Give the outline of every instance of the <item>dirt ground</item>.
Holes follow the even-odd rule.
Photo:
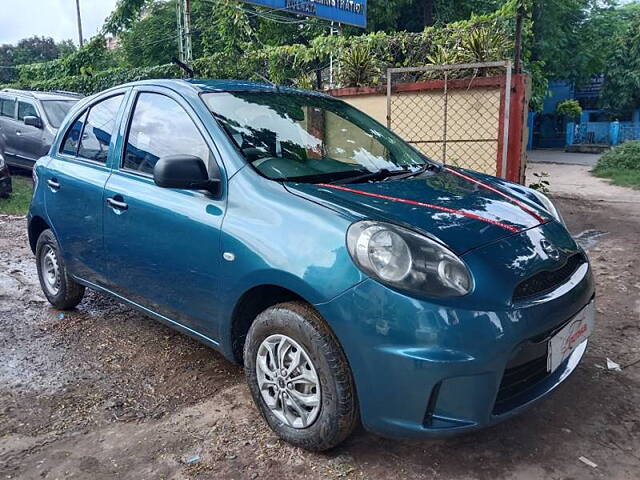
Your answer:
[[[640,479],[640,363],[626,367],[640,358],[640,206],[572,199],[557,199],[573,234],[595,229],[609,232],[588,245],[598,284],[598,321],[586,358],[571,378],[547,399],[519,417],[486,430],[450,439],[418,442],[384,439],[360,430],[336,450],[322,454],[308,453],[279,441],[263,423],[251,401],[240,367],[226,362],[221,355],[119,303],[106,296],[89,291],[76,311],[61,313],[49,307],[41,293],[22,218],[0,217],[0,478],[132,478],[200,479],[209,478],[355,478],[532,479]],[[619,372],[605,369],[607,356],[625,367]],[[596,468],[580,461],[581,456],[597,464]]]

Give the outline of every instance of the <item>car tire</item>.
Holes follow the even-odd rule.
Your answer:
[[[259,314],[249,329],[244,349],[245,372],[251,393],[260,412],[273,431],[282,439],[300,448],[316,451],[323,451],[336,446],[351,434],[358,422],[358,407],[354,383],[348,362],[336,338],[317,311],[307,304],[295,301],[275,305]],[[269,376],[265,371],[278,371],[277,379]],[[274,365],[270,359],[280,357],[281,352],[284,357]],[[285,370],[292,370],[289,376],[278,376]],[[302,416],[308,420],[306,426]],[[300,402],[301,397],[307,404]],[[298,366],[294,364],[298,357]],[[298,353],[298,346],[303,350]],[[293,408],[294,402],[298,408]]]
[[[36,262],[39,280],[42,289],[48,301],[56,308],[62,310],[67,310],[72,309],[79,304],[84,295],[85,287],[77,283],[69,274],[67,270],[56,238],[50,229],[46,229],[40,235],[37,241],[36,248]]]

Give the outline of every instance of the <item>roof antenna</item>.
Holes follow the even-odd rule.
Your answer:
[[[172,63],[176,64],[178,66],[185,71],[188,77],[189,78],[193,79],[194,77],[194,70],[186,64],[178,59],[174,57],[172,59]]]
[[[279,91],[279,87],[278,84],[272,81],[263,75],[258,72],[254,72],[256,76],[260,77],[262,80],[269,84],[277,90],[275,91]]]

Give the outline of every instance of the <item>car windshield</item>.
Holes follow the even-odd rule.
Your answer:
[[[51,126],[57,129],[61,124],[69,110],[78,100],[46,100],[41,102]]]
[[[330,182],[365,176],[378,172],[413,171],[424,166],[428,160],[393,133],[363,113],[344,102],[324,96],[296,93],[235,91],[202,94],[203,98],[210,111],[223,127],[247,160],[264,176],[273,180],[304,182]]]

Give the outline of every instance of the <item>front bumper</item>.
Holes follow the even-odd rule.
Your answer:
[[[453,305],[438,305],[410,297],[386,287],[372,280],[367,280],[329,302],[315,306],[333,328],[345,352],[354,376],[363,424],[368,429],[384,436],[431,437],[472,430],[493,424],[515,415],[546,395],[568,377],[580,361],[586,348],[586,340],[551,374],[546,374],[546,339],[594,299],[594,284],[590,269],[586,267],[575,273],[568,283],[542,300],[530,302],[525,305],[492,311],[480,311],[475,308],[465,308],[462,300]],[[545,347],[545,371],[504,395],[503,377],[516,356],[534,344]],[[540,363],[540,357],[532,359],[531,368]]]

